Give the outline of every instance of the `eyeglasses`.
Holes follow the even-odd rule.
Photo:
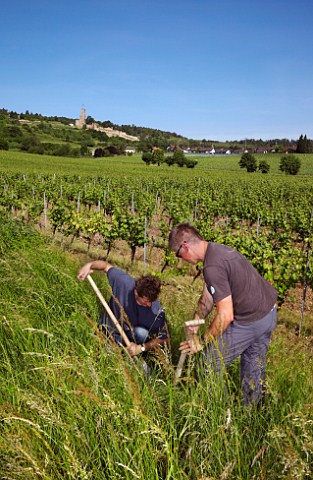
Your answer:
[[[180,251],[182,247],[186,243],[185,241],[181,243],[178,249],[175,254],[175,255],[177,258],[181,258]]]

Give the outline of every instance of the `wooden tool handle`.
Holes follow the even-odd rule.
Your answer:
[[[101,302],[105,309],[115,326],[122,338],[126,346],[129,346],[130,344],[131,343],[122,327],[115,316],[108,304],[102,295],[100,291],[94,281],[90,275],[88,275],[87,278],[96,294]]]

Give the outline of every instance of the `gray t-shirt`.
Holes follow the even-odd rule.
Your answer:
[[[276,302],[277,298],[277,292],[275,288],[261,276],[246,258],[237,251],[227,246],[215,243],[209,243],[204,261],[204,268],[203,273],[208,290],[211,294],[215,303],[231,295],[232,297],[234,312],[234,319],[241,322],[248,321],[255,321],[264,317],[272,308]]]

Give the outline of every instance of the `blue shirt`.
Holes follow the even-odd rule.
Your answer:
[[[165,314],[163,308],[158,300],[153,301],[151,307],[146,307],[139,305],[136,301],[134,292],[135,288],[135,279],[130,276],[125,272],[114,267],[111,267],[107,273],[108,280],[112,290],[112,296],[109,303],[111,309],[118,320],[121,320],[121,305],[130,323],[135,327],[139,326],[148,330],[150,339],[155,337],[163,339],[167,339],[167,334]]]

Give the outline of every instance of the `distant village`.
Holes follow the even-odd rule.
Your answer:
[[[245,147],[232,149],[215,146],[212,144],[210,148],[198,146],[193,148],[183,148],[176,145],[169,145],[166,149],[167,153],[172,153],[176,150],[180,150],[187,154],[210,155],[215,155],[219,156],[224,155],[238,155],[248,153],[248,149]],[[140,141],[140,138],[110,127],[101,127],[97,122],[90,123],[86,123],[86,109],[82,107],[79,119],[75,119],[75,124],[70,125],[77,128],[84,128],[104,132],[109,137],[119,137],[131,142],[136,142]],[[274,153],[277,151],[275,146],[269,150],[263,147],[254,148],[250,153],[256,153],[261,154]],[[290,145],[282,150],[285,153],[294,153],[297,149],[297,145]],[[125,148],[125,154],[133,154],[137,152],[135,146],[129,146]],[[159,149],[158,147],[153,147],[151,151]]]
[[[268,150],[263,147],[256,148],[252,150],[248,150],[246,147],[233,149],[232,150],[221,147],[215,147],[213,144],[210,149],[201,147],[193,148],[194,149],[189,148],[182,150],[187,154],[189,153],[205,155],[215,155],[219,156],[224,155],[238,155],[246,153],[256,153],[263,154],[272,153],[276,153],[277,151],[275,148]],[[285,153],[294,153],[297,149],[296,145],[286,147],[283,151]],[[167,150],[167,151],[171,152],[175,149],[172,149],[170,145]]]

